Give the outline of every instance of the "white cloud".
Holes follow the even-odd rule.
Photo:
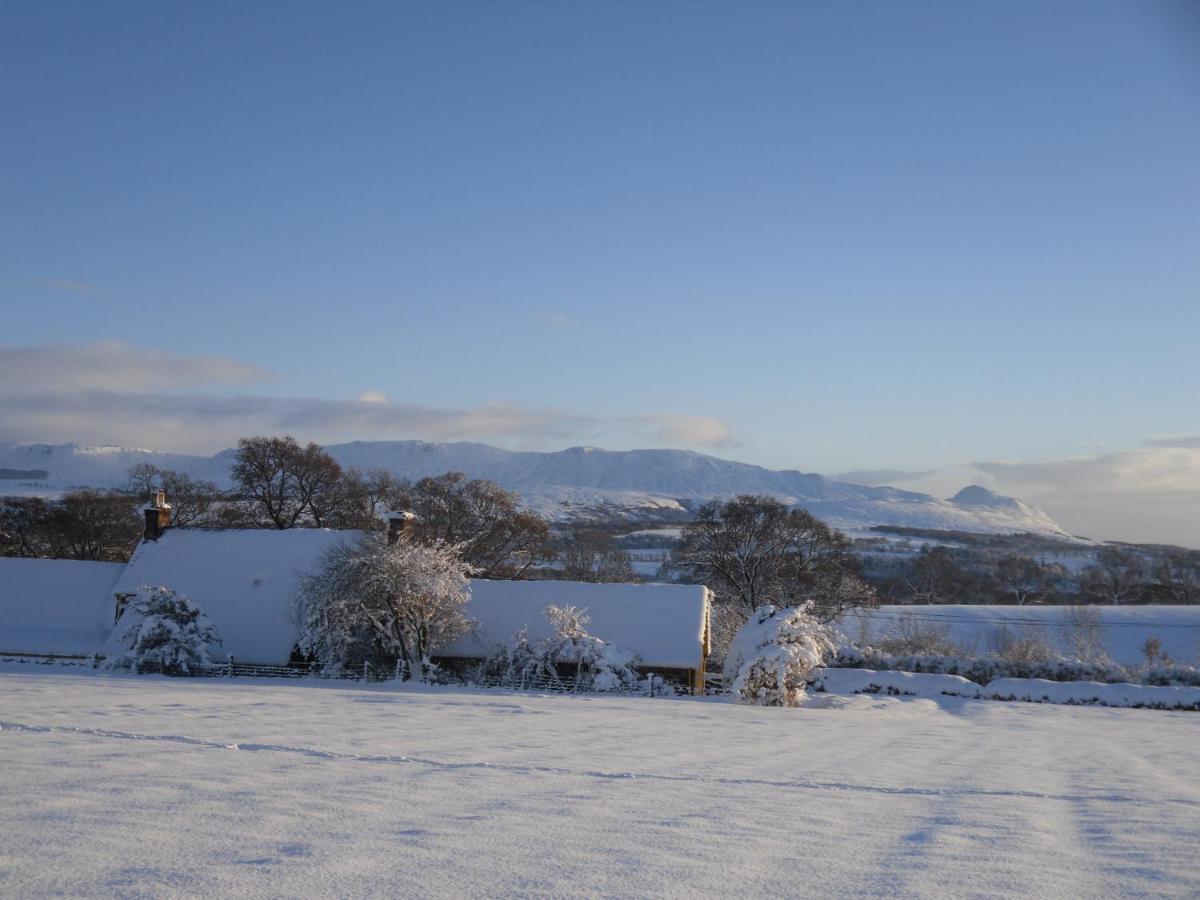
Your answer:
[[[833,480],[847,483],[874,486],[895,486],[902,483],[910,483],[935,474],[935,470],[913,470],[880,468],[882,469],[862,469],[843,472],[830,475]]]
[[[224,384],[244,384],[268,380],[270,374],[259,367],[218,356],[191,356],[133,347],[121,341],[107,340],[88,344],[0,347],[0,393],[10,393],[87,390],[110,391],[156,391]]]
[[[134,348],[120,342],[108,341],[93,344],[0,349],[0,441],[75,441],[132,445],[164,450],[214,452],[251,433],[286,433],[321,442],[360,439],[418,438],[428,440],[484,440],[550,449],[578,441],[648,440],[692,447],[727,446],[732,439],[727,425],[714,418],[671,415],[599,417],[563,410],[496,404],[462,408],[443,408],[392,401],[380,390],[368,390],[353,400],[204,395],[195,391],[199,386],[248,383],[265,379],[269,374],[255,366],[220,357],[192,357]]]
[[[1194,434],[1187,434],[1183,435],[1161,436],[1149,439],[1145,442],[1147,446],[1153,447],[1172,448],[1200,448],[1200,435]]]
[[[646,435],[652,440],[674,444],[712,448],[723,448],[737,445],[729,426],[724,421],[712,417],[663,414],[655,416],[637,417],[634,421],[644,426]]]
[[[948,496],[966,484],[977,483],[1041,507],[1070,532],[1094,538],[1181,544],[1200,548],[1200,447],[1174,445],[1037,462],[990,461],[947,467],[917,477],[895,481],[896,486]]]

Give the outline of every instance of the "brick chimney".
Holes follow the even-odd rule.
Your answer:
[[[388,525],[387,538],[389,544],[394,544],[403,536],[410,537],[417,517],[413,513],[405,511],[389,511],[386,516]]]
[[[164,490],[157,490],[154,499],[143,507],[145,526],[143,539],[149,541],[156,541],[171,525],[171,506],[167,503]]]

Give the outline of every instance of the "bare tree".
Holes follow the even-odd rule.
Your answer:
[[[1067,607],[1065,618],[1068,627],[1066,641],[1073,655],[1083,662],[1100,664],[1107,663],[1108,657],[1104,635],[1103,619],[1099,610],[1094,607],[1078,605]]]
[[[562,574],[567,580],[602,583],[634,582],[635,576],[629,554],[619,549],[609,534],[599,530],[575,527],[566,539],[561,557],[563,562]]]
[[[49,524],[59,545],[58,556],[83,560],[123,561],[128,559],[142,532],[142,524],[137,513],[137,503],[134,498],[119,492],[88,490],[68,492],[55,507]]]
[[[1097,602],[1115,604],[1136,602],[1144,586],[1144,566],[1141,557],[1131,549],[1115,545],[1105,545],[1096,553],[1096,563],[1086,568],[1080,583],[1083,592]]]
[[[172,525],[182,527],[205,521],[214,513],[214,507],[223,497],[223,492],[212,482],[193,478],[185,473],[161,468],[149,463],[139,463],[129,469],[128,476],[129,490],[141,501],[148,501],[158,489],[164,490],[172,508]]]
[[[290,435],[281,438],[255,437],[240,440],[235,462],[231,471],[235,483],[243,494],[257,502],[267,521],[277,529],[293,528],[307,512],[319,528],[329,513],[341,472],[340,466],[318,445],[313,442],[302,448]]]
[[[1012,553],[1003,555],[997,563],[994,576],[1001,589],[1017,605],[1026,605],[1054,592],[1062,577],[1061,569],[1056,566],[1047,565],[1027,556]]]
[[[53,557],[59,555],[57,551],[61,542],[56,537],[54,522],[54,506],[40,497],[19,498],[13,497],[0,499],[0,555],[12,557]]]
[[[875,593],[861,578],[847,538],[802,509],[790,509],[770,496],[743,495],[726,502],[713,501],[699,508],[693,521],[684,527],[679,545],[673,553],[672,566],[713,590],[735,628],[764,603],[787,609],[811,602],[811,613],[824,623],[847,609],[875,603]]]
[[[408,502],[404,492],[411,489],[411,484],[382,469],[373,469],[365,473],[355,468],[344,470],[335,485],[316,502],[322,507],[320,519],[324,526],[337,529],[378,530],[383,528],[382,513],[388,510],[401,508]]]
[[[1200,551],[1171,548],[1159,555],[1152,568],[1152,580],[1150,588],[1156,598],[1156,602],[1165,602],[1175,604],[1191,604],[1200,603]]]
[[[162,470],[160,474],[160,482],[172,507],[172,524],[176,526],[186,526],[208,521],[214,507],[223,498],[223,493],[214,482],[194,479],[186,474],[170,470]]]
[[[535,563],[550,557],[549,527],[543,518],[520,508],[520,497],[489,481],[469,478],[462,473],[452,472],[439,476],[423,478],[413,485],[399,490],[397,500],[406,509],[417,515],[413,538],[428,545],[441,543],[458,546],[464,560],[474,567],[479,575],[486,578],[519,578]]]
[[[431,653],[468,630],[470,623],[465,611],[469,597],[470,566],[460,559],[456,548],[446,544],[422,545],[405,539],[390,544],[383,535],[370,533],[351,544],[338,544],[329,550],[318,573],[303,580],[295,605],[295,616],[301,627],[300,649],[317,657],[326,666],[345,665],[354,647],[365,642],[390,659],[402,659],[408,677],[427,674]]]
[[[942,604],[978,601],[979,581],[961,565],[953,552],[945,546],[925,546],[913,560],[911,575],[905,579],[905,585],[913,603],[926,604]]]
[[[298,502],[310,513],[316,527],[324,527],[327,518],[336,508],[342,474],[341,466],[317,444],[309,443],[299,453],[294,471]]]
[[[130,467],[127,474],[127,489],[143,502],[149,500],[159,485],[161,470],[153,464],[143,462]]]

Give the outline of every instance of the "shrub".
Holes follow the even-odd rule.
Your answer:
[[[127,668],[137,672],[154,672],[171,675],[192,675],[213,665],[207,647],[221,643],[217,631],[208,618],[187,597],[164,586],[142,586],[137,594],[128,604],[117,626],[117,639],[124,651],[105,660],[105,669]]]
[[[576,607],[550,605],[544,611],[555,631],[554,637],[530,642],[527,630],[523,629],[516,634],[510,646],[501,646],[485,661],[483,674],[512,687],[548,681],[561,687],[584,691],[614,692],[633,689],[638,683],[635,654],[616,647],[588,633],[586,627],[590,620],[586,610]]]
[[[834,647],[825,628],[811,615],[808,607],[794,608],[780,608],[767,604],[757,609],[735,635],[726,656],[724,673],[733,695],[743,702],[769,706],[796,706],[805,692],[808,677],[812,670],[834,654]]]

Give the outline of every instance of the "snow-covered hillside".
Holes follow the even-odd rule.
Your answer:
[[[3,894],[13,897],[702,897],[1195,897],[1200,891],[1200,859],[1194,851],[1200,806],[1195,750],[1200,734],[1200,714],[962,700],[815,695],[800,709],[768,709],[707,701],[552,697],[482,691],[8,672],[0,675],[0,823]]]
[[[833,481],[820,475],[792,470],[777,471],[688,451],[670,450],[609,451],[581,446],[558,452],[510,451],[479,443],[429,443],[417,441],[377,441],[332,445],[326,448],[344,466],[362,469],[383,468],[410,479],[460,470],[473,477],[487,478],[521,493],[530,507],[555,520],[574,516],[681,517],[696,503],[743,493],[768,494],[805,509],[839,527],[854,528],[887,525],[988,532],[1026,531],[1062,537],[1063,530],[1043,512],[1018,500],[997,495],[979,486],[970,486],[949,500],[888,487],[873,487]],[[47,470],[50,488],[75,485],[110,486],[122,483],[130,466],[144,461],[226,485],[232,450],[210,457],[158,453],[130,448],[19,444],[0,446],[0,468]]]

